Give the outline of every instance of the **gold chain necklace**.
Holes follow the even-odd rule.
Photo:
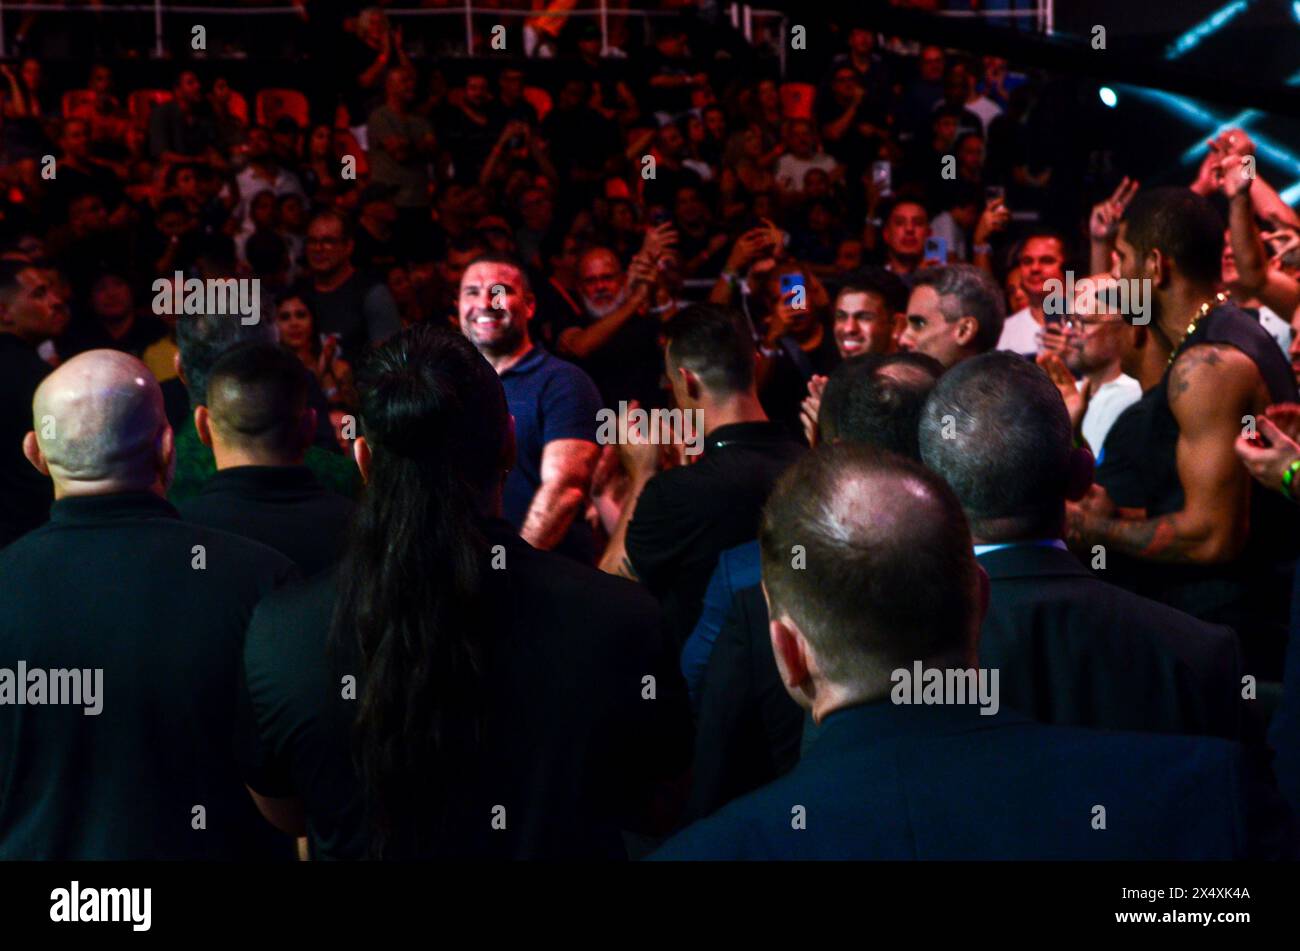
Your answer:
[[[1222,304],[1228,299],[1227,294],[1221,292],[1202,304],[1193,318],[1188,325],[1183,336],[1171,351],[1167,364],[1166,369],[1171,366],[1181,347],[1197,328],[1200,322],[1208,313],[1212,307]]]

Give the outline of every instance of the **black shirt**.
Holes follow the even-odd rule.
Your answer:
[[[505,569],[485,572],[499,616],[481,636],[495,647],[485,669],[485,719],[479,756],[449,777],[447,836],[437,843],[397,843],[410,857],[539,858],[615,858],[624,856],[618,821],[641,808],[655,781],[676,776],[690,764],[690,713],[676,661],[666,652],[658,607],[639,587],[556,555],[530,548],[502,521],[484,526],[489,544],[502,546]],[[245,652],[247,721],[251,728],[244,744],[247,783],[264,796],[302,798],[315,858],[360,859],[366,850],[362,800],[350,753],[350,729],[359,700],[343,698],[342,675],[356,673],[358,699],[365,694],[354,649],[341,649],[330,662],[326,647],[335,596],[333,572],[264,600],[251,621]],[[492,829],[493,807],[505,806],[505,829]],[[646,676],[655,677],[655,699],[644,699]]]
[[[1288,620],[1290,570],[1300,533],[1298,514],[1281,496],[1251,482],[1250,531],[1245,551],[1232,563],[1216,565],[1168,564],[1122,558],[1109,559],[1104,577],[1200,618],[1234,627],[1242,637],[1247,671],[1271,679],[1279,679]],[[1176,448],[1180,430],[1168,401],[1168,369],[1160,381],[1121,416],[1106,441],[1098,481],[1108,489],[1115,485],[1118,504],[1145,509],[1149,519],[1182,510],[1186,500],[1177,469]],[[1274,340],[1258,322],[1230,302],[1211,309],[1176,352],[1204,344],[1226,344],[1243,352],[1255,363],[1274,403],[1297,401],[1297,389],[1288,363]]]
[[[23,455],[22,444],[25,435],[33,426],[32,403],[36,389],[52,368],[39,357],[36,349],[12,334],[0,333],[0,549],[46,520],[53,497],[51,481],[36,471]]]
[[[265,823],[243,787],[234,754],[236,698],[243,633],[256,601],[295,572],[286,558],[257,543],[180,521],[174,508],[150,492],[62,499],[53,505],[50,522],[0,553],[0,667],[51,670],[101,670],[97,715],[85,714],[93,705],[0,705],[0,859],[85,860],[168,860],[293,858],[291,843]]]
[[[627,530],[626,552],[638,577],[662,603],[678,649],[685,643],[700,614],[704,592],[722,551],[757,537],[761,510],[775,482],[806,448],[776,423],[750,422],[719,426],[704,441],[703,456],[698,462],[659,473],[644,487]]]
[[[185,520],[252,539],[277,550],[293,561],[306,576],[314,575],[335,562],[341,552],[345,530],[355,507],[353,502],[322,486],[307,466],[239,466],[219,470],[204,486],[199,494],[178,504],[178,509]]]

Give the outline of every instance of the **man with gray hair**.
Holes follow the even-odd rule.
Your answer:
[[[1193,859],[1294,856],[1294,831],[1285,805],[1253,778],[1241,747],[1221,739],[1102,732],[1039,724],[1004,708],[992,713],[963,690],[941,689],[926,697],[902,688],[918,666],[953,685],[957,667],[974,667],[988,588],[971,549],[971,537],[959,502],[940,478],[912,461],[863,447],[839,444],[810,452],[781,478],[766,507],[761,534],[763,582],[770,611],[770,639],[786,692],[820,725],[819,737],[790,773],[685,830],[655,854],[666,860],[894,860]],[[1097,824],[1098,804],[1104,804],[1104,832]]]
[[[906,326],[899,342],[900,349],[922,353],[937,359],[946,369],[964,360],[995,348],[1002,332],[1005,312],[1001,291],[991,277],[981,269],[966,263],[919,270],[915,275],[907,311]]]
[[[1086,449],[1075,448],[1072,423],[1056,386],[1041,369],[1015,353],[999,351],[968,360],[941,377],[920,415],[919,435],[922,460],[952,486],[970,523],[977,558],[991,581],[990,608],[981,633],[981,657],[986,666],[1000,668],[1004,704],[1046,722],[1094,728],[1212,735],[1263,740],[1256,725],[1245,719],[1240,692],[1241,655],[1233,630],[1205,622],[1097,579],[1062,542],[1066,501],[1082,499],[1092,482],[1093,459]],[[1105,569],[1105,552],[1091,552],[1094,568]]]
[[[0,860],[164,860],[292,858],[248,801],[234,753],[235,706],[244,629],[258,600],[295,573],[289,560],[260,544],[182,521],[164,498],[174,462],[174,444],[158,385],[142,362],[121,352],[94,349],[69,360],[40,383],[32,405],[33,427],[22,442],[25,456],[55,486],[50,521],[0,552],[0,658],[22,671],[21,681],[0,670]],[[51,690],[55,682],[81,690]]]

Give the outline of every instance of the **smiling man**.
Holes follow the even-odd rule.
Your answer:
[[[1015,352],[1028,357],[1036,356],[1040,348],[1039,336],[1045,325],[1044,303],[1049,293],[1048,281],[1065,281],[1066,249],[1064,239],[1052,232],[1038,232],[1025,238],[1016,259],[1021,277],[1021,285],[1028,298],[1028,306],[1006,318],[997,349]]]
[[[833,331],[835,343],[841,357],[845,359],[870,353],[887,354],[897,350],[897,342],[906,325],[907,290],[901,279],[892,273],[881,268],[868,268],[846,277],[836,298],[833,316]]]
[[[505,256],[483,255],[468,266],[461,281],[459,301],[460,329],[500,375],[514,421],[517,457],[504,489],[504,515],[528,543],[540,549],[552,549],[590,564],[595,558],[589,526],[580,516],[586,502],[599,451],[595,436],[601,401],[596,387],[583,370],[550,354],[532,341],[528,329],[537,305],[522,265]]]

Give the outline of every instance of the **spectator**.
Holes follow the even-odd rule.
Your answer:
[[[427,120],[408,111],[415,95],[415,73],[408,67],[390,69],[386,81],[384,103],[369,114],[368,141],[370,145],[371,182],[396,189],[392,200],[399,213],[399,233],[412,238],[418,233],[422,219],[427,219],[430,206],[430,187],[429,168],[435,145],[433,130]]]
[[[0,549],[46,521],[52,500],[51,482],[29,466],[22,455],[22,443],[29,424],[32,402],[38,387],[50,372],[50,366],[38,355],[39,345],[62,334],[69,320],[67,305],[60,291],[57,273],[46,267],[24,261],[0,260]]]
[[[460,285],[459,314],[461,330],[500,375],[514,421],[518,455],[504,487],[504,516],[530,545],[546,550],[554,549],[590,565],[595,555],[590,530],[578,513],[584,511],[598,452],[595,438],[600,396],[590,378],[578,368],[545,352],[533,343],[529,331],[536,301],[524,270],[517,262],[492,254],[481,256],[466,269]]]
[[[906,328],[899,339],[900,349],[923,353],[936,359],[947,368],[993,348],[1002,332],[1004,313],[1001,295],[993,281],[985,273],[971,265],[956,264],[921,271],[917,276],[909,299]]]
[[[383,283],[356,269],[352,262],[355,246],[352,229],[346,218],[337,212],[321,212],[313,217],[308,227],[306,246],[310,279],[305,291],[307,302],[317,317],[320,333],[339,334],[342,353],[355,359],[363,355],[368,346],[380,343],[400,328],[400,318],[390,292]]]
[[[290,561],[260,544],[181,521],[165,499],[175,448],[158,386],[138,359],[114,351],[91,351],[70,360],[41,383],[32,408],[35,430],[24,437],[24,453],[39,471],[53,480],[57,497],[47,525],[5,549],[0,559],[5,579],[0,639],[4,656],[25,658],[33,667],[82,668],[82,709],[31,716],[11,704],[0,705],[6,749],[1,765],[7,791],[0,854],[10,860],[176,860],[291,859],[294,851],[260,821],[242,786],[234,754],[235,691],[243,632],[256,601],[294,573]],[[48,583],[72,564],[79,565],[76,596]],[[202,804],[204,823],[195,826],[195,803]],[[54,433],[40,422],[48,417],[59,421]]]
[[[1066,276],[1066,251],[1064,239],[1057,234],[1040,232],[1028,236],[1022,240],[1015,258],[1020,270],[1020,283],[1029,301],[1027,307],[1008,316],[997,349],[1008,350],[1032,359],[1039,352],[1041,335],[1046,323],[1045,304],[1050,292],[1046,282],[1053,281],[1061,288]]]
[[[316,429],[316,413],[308,404],[307,372],[291,352],[274,344],[250,342],[230,348],[217,360],[208,379],[207,403],[195,408],[195,425],[199,440],[213,451],[217,471],[197,495],[177,505],[184,520],[255,540],[286,555],[308,577],[332,565],[341,552],[343,534],[353,511],[353,502],[323,487],[303,461]]]

